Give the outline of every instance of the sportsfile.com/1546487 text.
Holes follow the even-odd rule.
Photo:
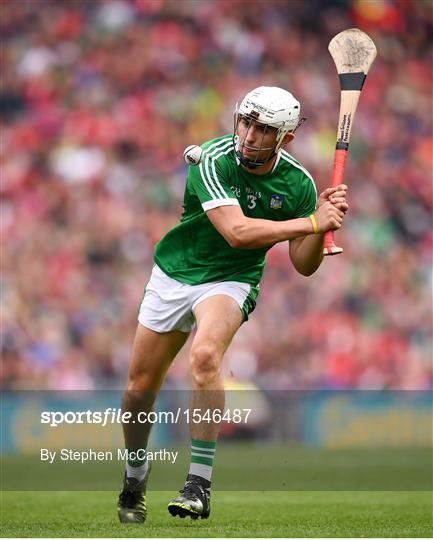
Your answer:
[[[119,408],[113,408],[109,407],[103,411],[94,411],[90,410],[82,411],[45,411],[41,412],[41,424],[47,424],[51,427],[57,427],[63,424],[96,424],[102,427],[114,424],[121,424],[136,423],[143,424],[147,423],[152,424],[175,424],[181,422],[197,424],[202,422],[211,423],[222,423],[247,424],[252,408],[236,408],[223,410],[219,409],[185,409],[179,408],[173,411],[142,411],[133,417],[132,413],[127,411],[123,411]]]

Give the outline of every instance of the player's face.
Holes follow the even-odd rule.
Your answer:
[[[246,117],[240,116],[238,120],[237,129],[237,134],[239,138],[239,150],[243,156],[251,160],[266,160],[274,150],[276,139],[277,129],[254,121]]]

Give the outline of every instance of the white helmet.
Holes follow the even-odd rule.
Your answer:
[[[237,105],[235,111],[236,115],[251,116],[258,122],[274,127],[278,129],[276,151],[280,147],[284,136],[289,132],[293,132],[298,126],[300,119],[300,104],[291,93],[281,88],[261,86],[249,92],[244,98],[239,107]]]
[[[240,105],[236,104],[234,119],[234,131],[233,142],[237,158],[242,164],[248,168],[253,169],[257,168],[271,160],[279,150],[283,142],[285,135],[289,132],[294,132],[300,123],[300,104],[293,96],[290,92],[277,87],[269,87],[261,86],[249,92],[244,98]],[[262,145],[265,135],[263,131],[262,141],[254,159],[249,158],[244,155],[242,149],[244,147],[247,134],[244,135],[243,141],[240,140],[238,133],[238,126],[240,118],[248,119],[250,127],[254,121],[276,129],[276,135],[272,147],[264,149]],[[259,159],[259,155],[264,150],[268,150],[268,155]]]

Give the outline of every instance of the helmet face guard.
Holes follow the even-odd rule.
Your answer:
[[[236,155],[241,164],[250,169],[255,169],[269,162],[275,155],[278,150],[283,137],[279,136],[279,130],[266,124],[262,124],[263,126],[262,137],[259,143],[258,147],[252,148],[247,145],[245,141],[254,122],[257,122],[252,114],[247,115],[241,114],[236,110],[234,117],[234,131],[233,142]],[[275,136],[274,143],[269,147],[264,147],[264,139],[269,130],[275,130]],[[238,133],[238,126],[240,121],[247,121],[246,130],[244,136],[241,138]],[[251,157],[244,156],[243,149],[256,150],[256,155]]]

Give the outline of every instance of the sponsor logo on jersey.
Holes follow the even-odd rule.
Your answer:
[[[276,210],[281,209],[283,205],[284,199],[284,195],[274,194],[270,196],[270,200],[269,207]]]
[[[230,188],[233,193],[234,194],[235,194],[237,198],[240,198],[241,194],[241,189],[235,186],[231,186]]]
[[[261,192],[256,191],[251,188],[247,186],[245,189],[245,190],[248,195],[253,195],[257,200],[257,198],[261,198]]]

